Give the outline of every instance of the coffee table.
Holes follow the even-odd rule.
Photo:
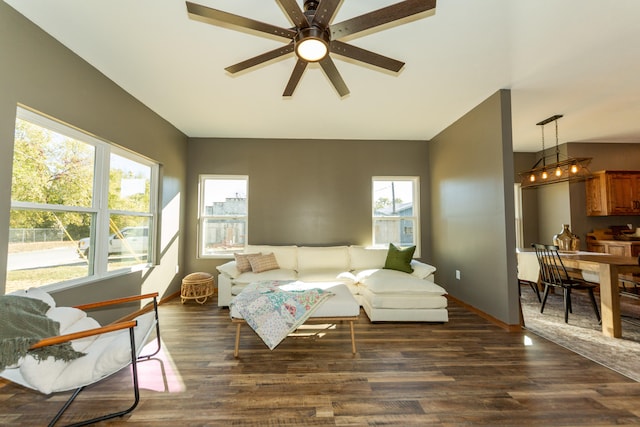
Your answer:
[[[296,289],[307,289],[318,288],[332,292],[335,295],[328,299],[318,307],[305,323],[321,323],[341,321],[348,321],[350,324],[350,329],[352,349],[352,354],[356,353],[355,335],[353,322],[359,319],[360,308],[359,304],[345,284],[338,282],[316,282],[310,283],[300,282],[296,282]],[[246,322],[235,306],[230,306],[232,322],[237,324],[234,352],[234,357],[238,358],[241,325]]]

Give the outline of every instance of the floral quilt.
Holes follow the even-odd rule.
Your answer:
[[[295,282],[291,281],[261,281],[250,284],[229,303],[235,306],[243,318],[260,337],[270,350],[274,349],[284,338],[304,323],[319,306],[323,302],[334,294],[326,290],[315,288],[304,288],[296,289]],[[282,285],[286,285],[283,290]]]

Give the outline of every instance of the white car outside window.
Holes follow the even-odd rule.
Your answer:
[[[108,245],[108,251],[109,255],[134,255],[147,254],[149,246],[148,227],[124,227],[120,232],[110,235]],[[80,255],[88,258],[90,249],[90,238],[83,238],[78,241],[78,246],[77,250]]]

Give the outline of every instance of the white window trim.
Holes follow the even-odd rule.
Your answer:
[[[95,147],[95,157],[93,191],[92,206],[88,208],[72,206],[42,204],[26,202],[11,201],[11,208],[46,209],[44,210],[90,213],[95,215],[93,237],[102,241],[106,241],[110,235],[108,226],[110,215],[121,213],[132,216],[143,216],[149,218],[150,247],[146,263],[114,270],[108,272],[108,251],[106,245],[93,245],[97,249],[93,259],[93,273],[81,278],[44,285],[40,288],[47,290],[57,290],[66,289],[106,278],[130,273],[148,268],[156,262],[158,234],[157,230],[158,216],[159,178],[159,164],[144,156],[128,150],[41,113],[31,110],[24,106],[18,105],[16,112],[16,118],[30,122],[50,130],[91,145]],[[150,182],[150,201],[149,212],[142,213],[136,212],[110,210],[101,206],[108,207],[109,160],[111,152],[150,167],[151,171]],[[107,185],[100,185],[103,181]]]
[[[371,215],[372,221],[371,240],[373,245],[381,247],[381,245],[375,245],[375,221],[383,220],[386,218],[391,219],[396,217],[386,217],[374,216],[375,210],[374,204],[375,200],[373,192],[374,184],[375,181],[408,181],[413,183],[413,215],[405,218],[412,218],[415,224],[415,228],[414,232],[416,249],[414,253],[414,258],[419,258],[421,255],[421,243],[420,206],[420,180],[418,176],[373,176],[371,182]]]
[[[204,192],[205,188],[204,183],[207,180],[245,180],[247,183],[246,193],[247,205],[247,214],[243,216],[239,215],[232,218],[236,219],[241,218],[245,218],[245,248],[248,243],[249,229],[249,217],[248,213],[249,203],[249,187],[248,183],[249,175],[200,174],[199,176],[198,189],[198,204],[197,251],[196,255],[198,259],[230,259],[234,258],[233,254],[203,254],[203,237],[202,233],[204,220],[214,218],[229,219],[229,217],[218,216],[214,215],[204,215]]]
[[[523,248],[524,237],[523,222],[522,194],[522,188],[520,183],[515,183],[514,186],[515,212],[515,220],[516,242],[516,248]]]

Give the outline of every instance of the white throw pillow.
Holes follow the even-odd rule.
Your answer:
[[[436,271],[436,267],[430,265],[425,263],[420,262],[416,260],[412,260],[410,264],[414,271],[411,274],[421,279],[428,277]]]
[[[52,296],[48,293],[38,288],[33,287],[28,289],[15,291],[9,294],[12,295],[32,298],[34,299],[38,299],[48,304],[52,308],[56,307],[56,303]]]

